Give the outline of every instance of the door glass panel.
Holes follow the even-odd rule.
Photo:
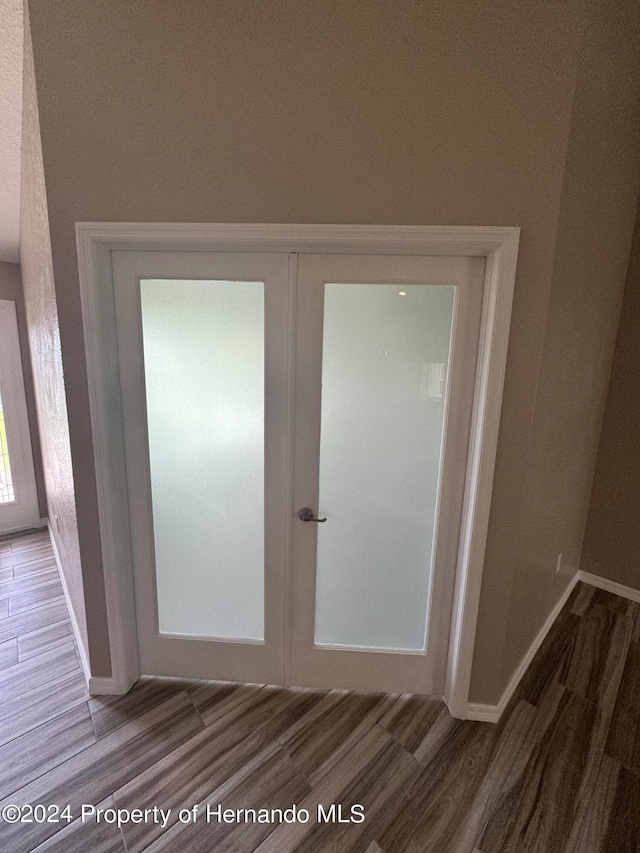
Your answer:
[[[455,296],[455,286],[442,285],[325,284],[324,302],[319,515],[329,520],[318,526],[315,644],[419,651],[424,649],[435,539],[437,504]]]
[[[141,301],[159,629],[161,633],[255,640],[264,640],[264,285],[260,281],[141,280]]]
[[[3,406],[1,394],[0,396],[0,503],[9,503],[15,500],[13,481],[11,471]]]

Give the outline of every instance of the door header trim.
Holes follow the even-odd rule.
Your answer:
[[[240,251],[322,253],[344,253],[485,256],[512,246],[516,251],[520,232],[519,227],[482,226],[348,225],[298,224],[254,224],[160,223],[76,222],[76,237],[78,249],[92,241],[112,250],[159,251]]]
[[[112,672],[112,678],[89,679],[91,693],[125,693],[139,677],[131,553],[117,355],[111,260],[111,251],[207,251],[482,256],[486,258],[485,283],[469,455],[444,698],[453,717],[466,717],[491,497],[520,233],[519,227],[358,225],[241,224],[76,222],[76,237],[89,397]]]

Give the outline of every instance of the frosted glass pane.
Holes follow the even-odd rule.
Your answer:
[[[142,321],[159,622],[161,633],[262,640],[264,636],[264,300],[262,282],[141,280]]]
[[[455,286],[409,285],[325,284],[319,513],[329,519],[318,527],[316,643],[385,649],[423,650],[425,646],[427,611],[434,547],[434,533],[455,291]]]

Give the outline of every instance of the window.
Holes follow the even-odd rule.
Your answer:
[[[9,455],[2,399],[0,394],[0,503],[7,503],[12,502],[15,498],[11,472]]]

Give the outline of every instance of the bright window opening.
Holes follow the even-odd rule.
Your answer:
[[[0,394],[0,503],[8,503],[14,501],[15,497],[12,477],[10,463],[2,398]]]

